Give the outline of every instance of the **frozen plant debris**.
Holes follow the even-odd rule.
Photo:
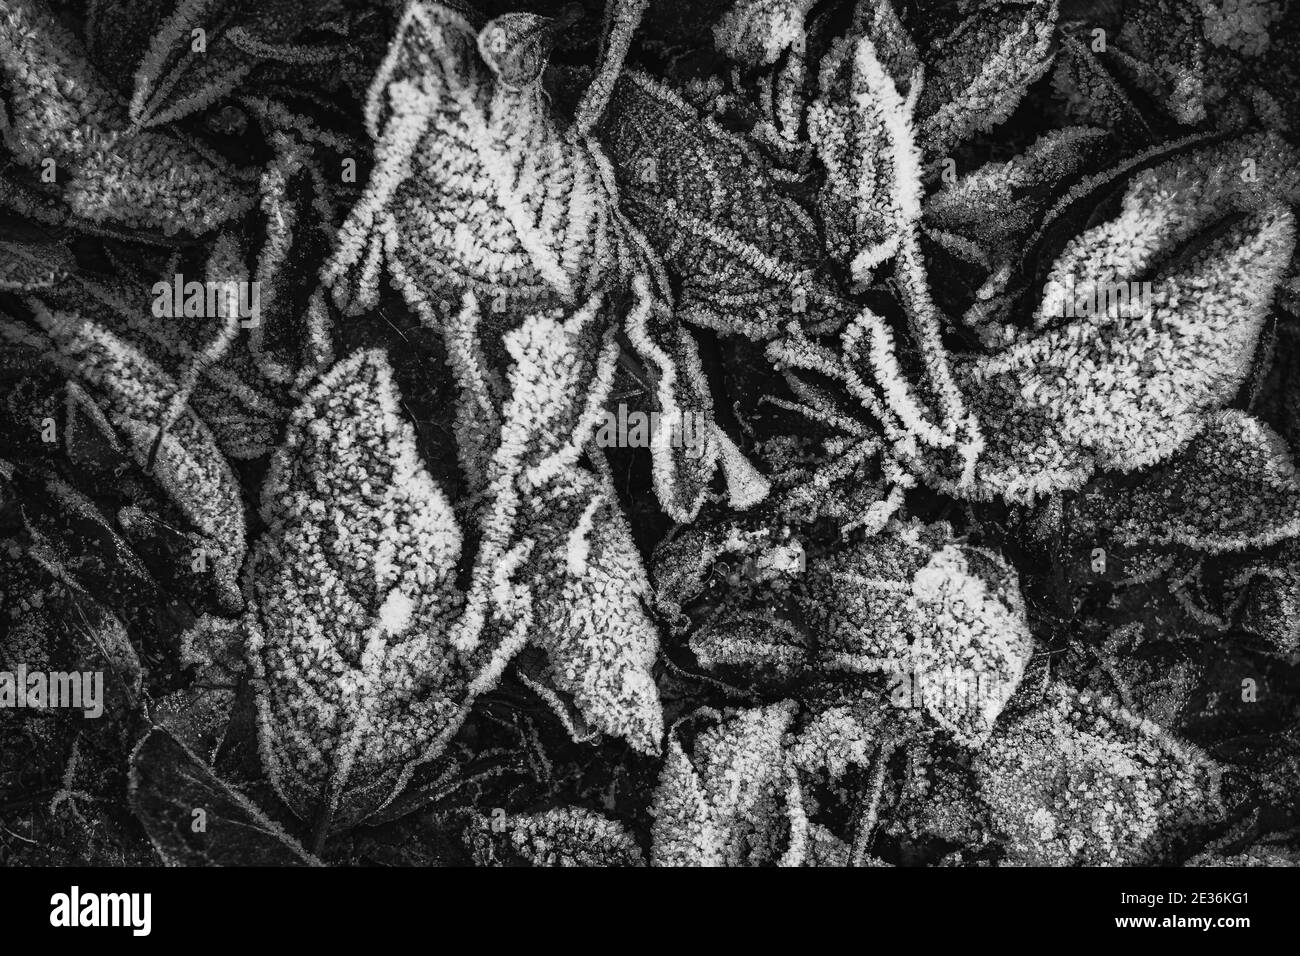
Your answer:
[[[0,0],[0,863],[87,866],[1267,866],[1300,860],[1300,476],[1300,257],[1300,3],[1273,0]],[[69,713],[17,676],[103,673],[94,705]]]

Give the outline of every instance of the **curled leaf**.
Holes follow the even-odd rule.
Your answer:
[[[552,295],[578,302],[631,259],[632,253],[619,217],[611,169],[594,142],[584,137],[565,137],[555,123],[540,81],[545,20],[530,14],[510,14],[477,31],[456,11],[440,3],[418,0],[408,6],[368,95],[365,119],[376,149],[375,165],[365,196],[349,215],[323,279],[356,309],[374,303],[380,265],[386,261],[411,304],[429,305],[429,296],[440,287],[470,290],[490,301],[499,296],[532,302]]]
[[[851,273],[861,281],[897,251],[900,240],[920,216],[921,184],[921,160],[916,148],[911,120],[914,98],[904,99],[870,37],[861,37],[854,46],[839,45],[823,59],[819,81],[820,95],[808,110],[808,133],[828,174],[819,197],[829,250],[842,260],[850,260]],[[913,94],[919,87],[919,74],[911,78]]]

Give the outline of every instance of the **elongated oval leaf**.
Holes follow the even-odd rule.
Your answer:
[[[362,350],[337,365],[315,386],[291,419],[285,444],[275,456],[263,490],[263,515],[269,526],[252,555],[249,655],[256,686],[262,758],[277,789],[297,814],[316,821],[356,822],[400,792],[414,766],[436,755],[456,730],[485,677],[478,655],[456,649],[447,635],[462,602],[453,582],[462,539],[449,505],[418,459],[412,427],[398,416],[399,400],[384,353]]]
[[[152,466],[153,476],[208,543],[216,565],[216,578],[225,604],[234,610],[241,602],[236,581],[245,553],[245,515],[238,482],[208,427],[187,409],[169,426],[160,443],[158,437],[170,403],[179,387],[158,365],[114,333],[78,315],[51,312],[38,305],[36,317],[56,345],[62,360],[97,400],[105,415],[126,439],[137,465]]]

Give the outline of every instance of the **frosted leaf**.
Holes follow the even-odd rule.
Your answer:
[[[39,168],[46,159],[55,160],[64,200],[76,214],[94,222],[158,229],[169,235],[181,232],[201,234],[249,210],[252,200],[240,187],[238,175],[221,160],[206,157],[170,132],[135,130],[124,106],[87,61],[80,45],[55,18],[30,0],[12,0],[0,18],[0,70],[12,119],[0,129],[5,144],[22,165]]]
[[[1300,545],[1290,540],[1275,557],[1251,562],[1236,574],[1230,583],[1240,589],[1242,603],[1241,627],[1264,638],[1279,656],[1293,655],[1300,650]]]
[[[270,2],[202,0],[182,0],[158,27],[136,70],[130,108],[131,121],[146,128],[170,123],[212,106],[237,88],[264,59],[258,53],[292,41],[312,19],[325,19],[341,7],[335,0],[274,0]],[[201,52],[192,49],[192,31],[197,28],[205,30],[205,47]]]
[[[946,545],[912,579],[912,589],[922,620],[919,636],[911,648],[913,674],[936,675],[938,687],[923,695],[925,711],[960,741],[977,746],[986,740],[1004,706],[1018,687],[1034,648],[1015,572],[996,555],[966,546]]]
[[[76,261],[67,246],[57,241],[22,242],[2,240],[0,244],[0,290],[23,291],[44,288],[52,285],[77,268]]]
[[[917,152],[911,118],[920,81],[919,72],[910,78],[911,95],[905,100],[870,37],[863,36],[853,44],[840,43],[823,58],[819,79],[819,95],[807,113],[808,134],[828,175],[819,194],[819,210],[826,229],[828,251],[850,265],[853,276],[865,282],[871,271],[895,254],[902,235],[912,229],[920,215],[921,185],[921,160]]]
[[[893,525],[880,535],[832,549],[809,560],[805,586],[798,595],[799,605],[816,640],[816,664],[820,669],[849,674],[881,672],[895,665],[902,666],[923,623],[913,591],[913,580],[946,538],[941,528]]]
[[[851,865],[851,847],[825,827],[816,823],[811,823],[808,830],[806,858],[803,865],[808,867],[843,868]]]
[[[773,529],[732,527],[693,529],[656,553],[655,578],[660,605],[680,629],[689,629],[688,644],[704,668],[753,680],[769,676],[783,682],[819,675],[830,677],[869,674],[905,675],[918,686],[917,705],[960,743],[978,748],[1019,683],[1034,648],[1015,571],[994,553],[953,541],[947,526],[892,522],[878,535],[853,542],[810,547],[806,558],[800,542],[782,538]]]
[[[540,82],[549,21],[531,14],[507,14],[476,32],[465,18],[444,4],[420,0],[409,4],[369,92],[364,120],[375,145],[375,166],[364,196],[350,214],[322,279],[356,310],[375,302],[380,264],[386,261],[411,305],[427,307],[439,288],[472,290],[490,300],[499,295],[532,302],[554,296],[577,302],[630,263],[632,254],[618,210],[612,172],[595,142],[584,136],[565,136],[557,126]]]
[[[599,482],[584,473],[576,473],[571,480],[533,505],[561,535],[540,543],[535,584],[537,599],[537,642],[547,653],[553,685],[570,696],[585,719],[599,731],[623,738],[643,752],[658,753],[663,730],[662,710],[652,670],[658,651],[658,633],[645,608],[649,588],[642,562],[616,502]]]
[[[1048,275],[1035,320],[1038,327],[1057,323],[1066,313],[1072,295],[1081,300],[1093,293],[1148,273],[1203,229],[1231,214],[1247,211],[1264,212],[1272,202],[1292,204],[1300,200],[1300,154],[1277,134],[1253,134],[1169,160],[1132,177],[1117,216],[1080,234],[1065,245]],[[1253,179],[1243,175],[1247,161],[1255,171]]]
[[[1053,90],[1063,99],[1066,112],[1073,121],[1117,130],[1123,133],[1143,133],[1150,137],[1150,129],[1130,94],[1102,62],[1104,54],[1092,52],[1087,42],[1066,31],[1060,34],[1061,50],[1052,77]]]
[[[992,814],[993,828],[1002,835],[1007,862],[1018,865],[1143,865],[1164,857],[1184,831],[1214,821],[1220,813],[1217,767],[1200,753],[1151,724],[1099,698],[1054,684],[1040,707],[1003,725],[974,762],[980,795]]]
[[[753,148],[710,118],[701,118],[696,109],[666,87],[638,72],[626,73],[616,88],[606,141],[619,168],[625,209],[683,283],[676,313],[684,321],[756,339],[771,337],[787,322],[805,317],[830,321],[846,308],[821,266],[822,252],[813,220],[793,198],[787,196]]]
[[[805,586],[798,595],[802,618],[813,631],[820,668],[851,673],[886,672],[906,675],[919,689],[920,707],[959,742],[976,748],[986,740],[999,714],[1018,686],[1034,647],[1015,571],[994,553],[962,544],[948,543],[946,529],[895,525],[883,534],[810,561]]]
[[[1179,455],[1163,466],[1098,495],[1084,498],[1078,505],[1083,525],[1099,528],[1111,538],[1129,546],[1158,547],[1176,545],[1213,553],[1268,546],[1300,534],[1300,487],[1291,453],[1282,439],[1266,425],[1244,412],[1231,409],[1208,415],[1202,430]]]
[[[1129,471],[1153,465],[1184,448],[1200,427],[1203,414],[1229,403],[1251,369],[1256,341],[1294,246],[1294,220],[1290,211],[1274,203],[1230,223],[1192,253],[1169,261],[1152,275],[1159,251],[1207,220],[1202,207],[1190,227],[1182,212],[1190,195],[1223,212],[1251,202],[1253,193],[1231,183],[1227,162],[1211,156],[1199,175],[1182,160],[1134,180],[1119,218],[1089,231],[1069,245],[1049,278],[1039,315],[1040,330],[1023,332],[998,355],[967,359],[956,374],[982,421],[987,441],[972,491],[977,498],[998,494],[1015,501],[1082,485],[1097,468]],[[1068,304],[1082,315],[1060,319]]]
[[[1071,127],[1047,132],[1011,161],[988,163],[931,194],[925,201],[924,220],[927,229],[961,237],[977,245],[989,269],[1019,257],[1052,195],[1068,178],[1081,171],[1090,157],[1101,151],[1107,132],[1089,127]]]
[[[158,433],[179,385],[148,357],[110,331],[77,315],[51,312],[38,305],[34,314],[56,346],[61,360],[96,400],[109,421],[123,434],[137,464],[147,468],[152,462],[152,474],[171,499],[203,536],[213,562],[223,604],[232,610],[241,604],[236,578],[245,555],[245,519],[239,484],[207,426],[192,411],[184,410],[169,426],[159,443]]]
[[[836,704],[820,710],[801,728],[790,754],[797,767],[807,773],[824,773],[833,781],[840,781],[852,767],[867,769],[885,738],[885,709],[872,706],[876,703],[869,697],[867,706]]]
[[[504,663],[487,651],[457,649],[447,634],[463,603],[453,584],[462,540],[449,504],[417,458],[414,429],[399,416],[399,399],[386,358],[378,351],[359,351],[325,374],[291,418],[285,442],[274,458],[261,495],[267,531],[256,545],[251,564],[248,651],[255,684],[262,762],[283,799],[302,817],[315,821],[320,839],[330,823],[358,822],[401,791],[415,766],[436,756],[455,732],[475,695],[493,682]]]
[[[99,672],[103,674],[102,715],[109,735],[125,731],[138,716],[144,687],[144,667],[122,619],[83,586],[47,540],[38,533],[31,545],[16,553],[8,549],[0,554],[4,560],[6,602],[3,608],[4,626],[0,628],[0,659],[10,671],[19,663],[51,671]],[[94,731],[98,725],[94,722],[85,730]]]
[[[643,853],[633,837],[621,824],[586,808],[566,806],[529,814],[516,814],[484,819],[477,828],[475,860],[476,865],[524,865],[544,867],[632,867],[645,865]]]
[[[246,797],[214,773],[206,764],[164,729],[154,727],[131,752],[129,801],[155,848],[167,865],[216,866],[320,866],[320,862],[305,851],[300,844]],[[195,831],[193,809],[204,809],[204,829]]]
[[[854,38],[863,34],[871,40],[880,63],[884,64],[900,93],[912,98],[920,92],[920,75],[923,69],[918,49],[899,17],[892,0],[857,0],[854,11],[854,22],[847,37]]]
[[[709,483],[718,468],[725,475],[730,502],[738,509],[746,509],[764,497],[769,489],[765,480],[716,423],[712,399],[696,338],[651,290],[647,279],[638,275],[633,281],[634,302],[622,324],[635,356],[645,366],[649,387],[643,411],[659,414],[661,422],[674,423],[651,433],[652,477],[655,492],[664,511],[676,521],[687,522],[695,519],[709,491]]]
[[[180,664],[194,670],[194,681],[189,686],[154,701],[150,714],[155,723],[169,732],[183,745],[212,759],[225,739],[238,690],[243,685],[244,663],[244,633],[239,621],[206,614],[180,635]]]
[[[1211,81],[1207,73],[1207,48],[1202,26],[1202,11],[1209,3],[1186,3],[1179,0],[1140,0],[1128,11],[1116,43],[1130,58],[1123,64],[1129,77],[1157,100],[1178,123],[1185,125],[1196,124],[1206,118],[1207,88]]]
[[[928,70],[917,108],[920,145],[928,165],[944,157],[959,143],[978,132],[986,132],[1008,119],[1025,94],[1027,87],[1044,74],[1051,63],[1050,47],[1057,15],[1057,0],[1035,0],[1031,2],[995,2],[982,5],[947,36],[934,43],[923,55]]]
[[[1300,867],[1300,850],[1288,847],[1281,842],[1261,841],[1234,854],[1206,852],[1198,855],[1187,861],[1185,865],[1191,867]]]
[[[1215,46],[1228,48],[1247,56],[1258,56],[1269,48],[1274,25],[1284,14],[1284,6],[1272,0],[1205,0],[1201,5],[1203,32],[1209,42]]]
[[[611,489],[577,464],[581,451],[608,395],[615,352],[609,335],[597,339],[597,302],[565,318],[539,312],[503,337],[511,362],[507,375],[508,396],[500,410],[500,435],[486,472],[488,489],[497,489],[484,523],[489,551],[501,548],[511,535],[522,534],[534,543],[530,582],[535,619],[530,638],[547,653],[551,683],[571,697],[585,719],[601,731],[623,737],[640,749],[655,753],[662,731],[662,714],[651,670],[658,648],[657,633],[642,604],[649,584]]]
[[[480,518],[484,533],[479,562],[491,567],[518,542],[526,544],[529,639],[547,653],[547,670],[533,680],[547,685],[540,691],[570,724],[565,695],[594,729],[623,737],[642,750],[656,751],[663,727],[660,705],[651,670],[658,648],[657,634],[642,605],[647,586],[639,558],[610,489],[579,462],[608,397],[618,350],[610,332],[600,332],[600,295],[569,316],[559,309],[534,313],[504,335],[502,343],[509,360],[501,382],[489,362],[472,300],[444,329],[451,366],[462,390],[456,430],[463,466],[473,488],[486,499]],[[471,587],[471,606],[487,607],[491,592],[489,576]]]
[[[736,0],[717,22],[712,30],[718,50],[739,63],[751,66],[765,66],[773,64],[785,50],[803,38],[805,18],[817,0]]]
[[[654,794],[651,861],[653,866],[736,866],[799,865],[803,856],[795,849],[806,840],[807,820],[801,809],[798,784],[794,781],[784,742],[797,708],[792,700],[714,718],[698,713],[692,720],[710,723],[696,735],[689,756],[679,730],[669,735],[668,753]]]
[[[790,530],[765,521],[761,514],[750,518],[733,519],[725,522],[701,521],[659,544],[654,557],[654,573],[656,601],[662,613],[674,624],[683,621],[682,608],[704,593],[713,577],[715,565],[727,563],[748,569],[748,579],[764,582],[783,578],[801,571],[802,550],[797,540],[791,539]]]

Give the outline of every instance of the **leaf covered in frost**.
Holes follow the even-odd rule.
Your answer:
[[[325,275],[341,296],[359,308],[374,302],[381,264],[387,261],[396,282],[413,305],[427,303],[438,288],[469,289],[490,301],[499,296],[532,301],[553,296],[578,302],[630,261],[632,254],[618,210],[612,171],[595,143],[587,137],[567,137],[556,124],[541,83],[551,21],[531,14],[507,14],[477,31],[457,11],[439,3],[419,0],[409,4],[368,95],[365,119],[375,146],[375,164],[365,196],[350,214]]]
[[[131,757],[129,802],[161,857],[169,865],[244,866],[306,866],[319,864],[300,844],[246,797],[222,779],[166,730],[154,728],[139,742]],[[201,810],[203,827],[196,827],[195,810]]]
[[[1253,146],[1239,144],[1176,160],[1134,178],[1118,216],[1071,241],[1050,273],[1037,316],[1038,329],[1016,333],[996,355],[967,358],[956,371],[981,420],[987,441],[972,490],[975,497],[998,495],[1014,500],[1080,487],[1097,468],[1129,472],[1158,463],[1182,449],[1200,429],[1204,414],[1230,403],[1253,365],[1257,339],[1295,243],[1293,214],[1269,195],[1294,195],[1293,177],[1280,165],[1286,155],[1275,139],[1256,139]],[[1241,183],[1240,149],[1259,149],[1261,182]],[[1196,246],[1175,256],[1175,247],[1217,218],[1228,219]]]
[[[721,604],[690,630],[689,645],[704,668],[751,678],[770,673],[783,681],[813,675],[903,674],[926,690],[919,705],[959,742],[979,747],[1019,683],[1034,648],[1015,571],[994,553],[952,541],[949,528],[894,522],[880,534],[854,542],[814,548],[806,555],[798,539],[735,527],[720,535],[716,528],[689,532],[657,554],[655,576],[661,604],[670,615],[681,603],[693,608],[717,599],[709,592],[722,587]],[[729,578],[719,574],[722,556],[733,556]]]
[[[621,824],[586,808],[565,806],[534,813],[506,815],[483,820],[474,835],[476,865],[523,865],[539,867],[633,867],[645,865],[643,853],[633,837]]]
[[[977,132],[988,131],[1008,118],[1025,95],[1026,88],[1045,73],[1051,62],[1050,48],[1057,14],[1057,0],[1011,0],[980,5],[947,36],[935,42],[923,55],[928,70],[918,106],[920,142],[927,164],[943,158],[958,144]]]
[[[1176,545],[1213,553],[1268,546],[1300,534],[1300,487],[1291,453],[1282,439],[1266,425],[1244,412],[1230,408],[1208,416],[1203,429],[1180,454],[1165,465],[1129,481],[1084,498],[1078,505],[1083,526],[1094,526],[1125,545],[1151,547]]]
[[[782,52],[803,39],[805,18],[817,0],[736,0],[713,27],[714,43],[720,51],[738,63],[754,66],[770,65],[778,59]]]
[[[821,268],[822,253],[814,221],[794,199],[786,195],[754,148],[710,118],[702,118],[696,109],[667,87],[641,73],[628,73],[620,80],[612,102],[607,141],[620,173],[626,211],[683,282],[677,316],[696,324],[757,339],[772,336],[788,321],[826,319],[838,314],[844,306]]]
[[[271,2],[184,0],[160,23],[136,71],[130,110],[131,120],[144,128],[164,125],[211,106],[240,86],[267,54],[274,55],[276,47],[289,43],[302,31],[311,18],[325,18],[339,5],[331,0],[275,0]],[[195,30],[203,31],[200,49]]]
[[[204,546],[216,565],[215,574],[226,607],[239,608],[241,601],[236,581],[245,553],[245,517],[239,484],[209,429],[192,411],[185,410],[158,435],[180,386],[148,357],[104,327],[74,314],[50,312],[40,305],[35,309],[38,321],[56,345],[62,362],[73,372],[102,408],[104,414],[124,436],[138,465],[152,468],[153,476],[206,541]]]
[[[865,35],[854,44],[840,43],[822,61],[819,79],[820,95],[807,111],[808,133],[828,174],[819,195],[820,211],[826,229],[829,252],[849,264],[853,275],[861,280],[896,252],[902,235],[913,228],[920,215],[921,187],[921,163],[912,126],[915,93],[920,89],[920,72],[909,78],[910,94],[904,97],[872,40]]]
[[[801,793],[786,751],[786,736],[798,707],[790,701],[721,716],[700,714],[691,719],[709,724],[696,734],[689,756],[679,730],[669,735],[668,751],[654,796],[651,861],[654,866],[739,866],[800,865],[806,842],[808,822],[803,810]]]
[[[156,228],[169,235],[181,232],[201,234],[251,208],[251,197],[240,189],[239,177],[226,162],[195,149],[171,132],[134,129],[124,105],[89,63],[80,44],[55,17],[32,0],[12,0],[0,16],[0,74],[12,119],[0,125],[4,143],[21,164],[43,170],[52,162],[66,202],[76,214],[93,222],[108,222],[141,228]]]
[[[459,647],[448,634],[464,602],[453,584],[462,538],[449,504],[417,458],[414,431],[399,415],[399,397],[383,352],[359,351],[324,375],[291,418],[285,443],[275,456],[263,489],[262,509],[268,528],[252,555],[249,657],[255,681],[262,759],[281,796],[303,818],[355,822],[387,803],[403,788],[415,766],[437,755],[458,727],[475,695],[496,680],[511,648],[467,639]]]
[[[1171,840],[1184,828],[1213,822],[1220,814],[1217,767],[1190,746],[1174,739],[1154,725],[1091,695],[1054,684],[1039,708],[1002,726],[974,762],[982,799],[989,807],[995,829],[1003,836],[1007,862],[1023,865],[1141,865],[1164,857]]]

